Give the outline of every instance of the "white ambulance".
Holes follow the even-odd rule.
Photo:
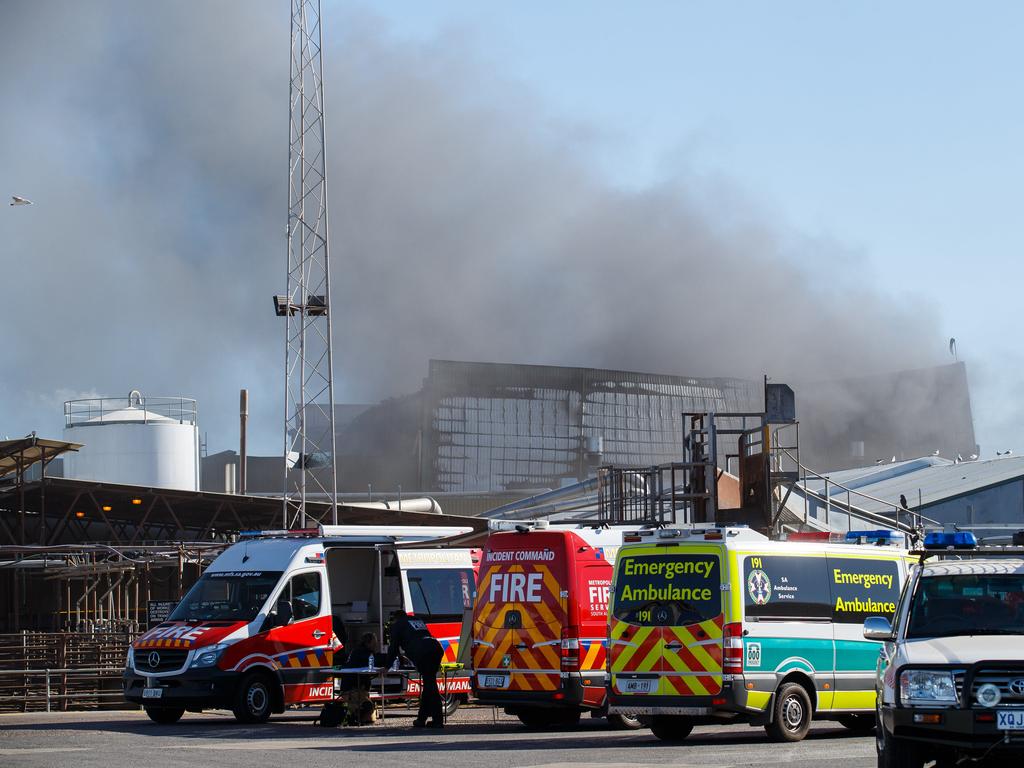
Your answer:
[[[658,738],[671,741],[684,740],[695,725],[745,722],[763,726],[774,741],[797,741],[804,737],[813,718],[834,719],[854,730],[871,730],[875,705],[874,671],[881,644],[863,638],[861,625],[866,616],[893,616],[910,559],[902,536],[891,531],[865,531],[846,534],[793,534],[788,541],[773,541],[745,527],[697,526],[640,530],[625,535],[617,556],[610,608],[609,688],[610,712],[643,717]]]
[[[471,528],[435,526],[322,526],[308,530],[251,532],[221,553],[165,620],[138,638],[129,651],[123,676],[124,698],[143,706],[150,718],[159,723],[175,723],[186,710],[230,709],[240,722],[262,722],[291,705],[322,703],[333,698],[335,656],[340,661],[368,630],[382,642],[383,627],[391,611],[401,609],[425,619],[449,656],[455,657],[463,613],[472,606],[476,588],[472,550],[435,548],[446,538],[471,532]],[[469,678],[450,680],[447,695],[469,692]],[[418,681],[412,680],[395,695],[418,695]]]

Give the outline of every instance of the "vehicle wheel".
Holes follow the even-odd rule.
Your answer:
[[[152,721],[161,724],[172,724],[177,722],[184,714],[184,708],[156,707],[147,707],[144,708],[147,715]]]
[[[615,730],[635,730],[641,728],[642,724],[638,718],[633,716],[621,714],[612,714],[607,716],[607,720],[611,728]]]
[[[879,721],[876,725],[876,740],[877,764],[878,768],[922,768],[924,761],[921,751],[916,743],[894,737],[888,734]],[[942,758],[937,761],[941,764]]]
[[[875,718],[873,715],[861,714],[856,715],[844,715],[837,717],[837,721],[844,727],[854,732],[866,734],[872,732],[875,727]]]
[[[812,706],[807,691],[798,683],[787,683],[778,690],[774,698],[772,721],[764,726],[769,737],[775,742],[794,742],[802,740],[808,731],[812,716]]]
[[[242,679],[236,692],[234,705],[232,710],[236,720],[242,723],[263,723],[269,719],[272,707],[272,684],[268,676],[257,673],[246,676]]]
[[[442,698],[443,708],[444,717],[451,717],[459,708],[461,701],[459,694],[448,694]]]
[[[650,727],[655,736],[661,740],[671,742],[681,742],[690,734],[693,728],[693,720],[685,716],[659,715],[652,718]]]

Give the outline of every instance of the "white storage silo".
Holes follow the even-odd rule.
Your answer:
[[[65,456],[64,476],[68,478],[195,491],[199,489],[199,441],[196,400],[178,397],[144,397],[135,389],[126,398],[97,398],[66,401],[64,440],[84,444],[78,452]]]

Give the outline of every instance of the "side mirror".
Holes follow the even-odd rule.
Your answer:
[[[863,635],[865,639],[879,641],[888,641],[892,640],[894,636],[894,632],[889,620],[883,617],[869,617],[864,621],[863,628]]]

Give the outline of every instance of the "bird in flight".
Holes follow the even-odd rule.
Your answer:
[[[33,205],[32,201],[22,197],[14,195],[12,195],[12,201],[9,206],[18,206]]]

